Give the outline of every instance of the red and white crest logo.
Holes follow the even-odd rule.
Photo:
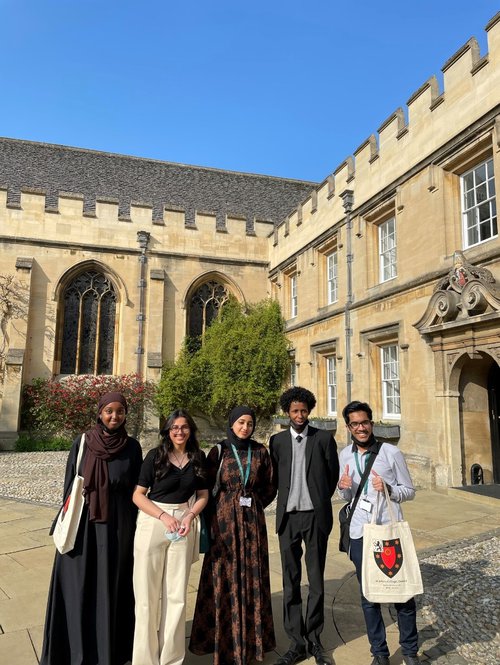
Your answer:
[[[375,561],[378,567],[387,577],[392,578],[398,573],[401,568],[403,561],[403,554],[399,538],[394,540],[374,541],[373,546],[373,552]]]

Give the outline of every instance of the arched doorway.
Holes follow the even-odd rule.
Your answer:
[[[491,448],[493,472],[493,483],[500,484],[500,368],[497,363],[493,363],[488,376],[488,387],[489,407],[491,442]]]
[[[500,411],[499,394],[499,369],[497,363],[488,355],[484,353],[476,353],[473,358],[468,357],[462,365],[459,382],[459,408],[462,462],[462,484],[467,485],[473,484],[472,475],[472,466],[478,464],[482,467],[484,483],[490,484],[498,481],[500,448],[498,437],[498,415]]]

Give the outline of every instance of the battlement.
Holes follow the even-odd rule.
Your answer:
[[[153,205],[139,201],[131,202],[127,217],[121,216],[119,200],[111,198],[97,198],[92,214],[84,209],[84,195],[60,192],[56,206],[48,205],[48,196],[42,190],[22,189],[15,204],[9,199],[9,190],[0,188],[0,221],[1,235],[35,242],[40,240],[57,242],[60,238],[70,243],[91,245],[108,242],[118,248],[137,248],[137,231],[148,231],[154,239],[155,249],[194,252],[203,245],[215,247],[225,243],[234,243],[236,239],[260,240],[264,247],[274,226],[272,221],[254,219],[249,227],[247,217],[226,215],[224,225],[220,225],[216,211],[194,211],[194,215],[189,222],[185,210],[179,207],[164,208],[161,218],[154,219]]]
[[[347,189],[353,190],[355,208],[359,208],[372,197],[397,181],[426,158],[487,114],[500,114],[500,11],[486,25],[488,52],[482,57],[476,38],[471,38],[443,64],[443,91],[439,89],[437,77],[433,76],[414,92],[403,107],[396,109],[379,127],[376,133],[372,134],[317,187],[311,190],[295,211],[281,221],[273,237],[278,261],[295,252],[315,235],[319,235],[345,216],[340,194]]]

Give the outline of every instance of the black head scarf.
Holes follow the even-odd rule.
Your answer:
[[[246,439],[241,439],[233,432],[232,427],[235,421],[243,415],[247,415],[251,416],[253,424],[252,434],[254,433],[256,424],[256,415],[254,410],[247,406],[237,406],[230,412],[228,420],[227,437],[227,441],[231,444],[238,446],[247,445],[250,440],[252,435]]]

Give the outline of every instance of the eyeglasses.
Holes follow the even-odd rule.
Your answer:
[[[172,432],[186,432],[190,431],[190,427],[188,425],[178,426],[175,425],[170,428],[171,433]]]
[[[370,420],[363,420],[365,421],[357,422],[350,422],[348,425],[350,429],[357,430],[361,428],[361,427],[366,428],[367,428],[372,425]]]

